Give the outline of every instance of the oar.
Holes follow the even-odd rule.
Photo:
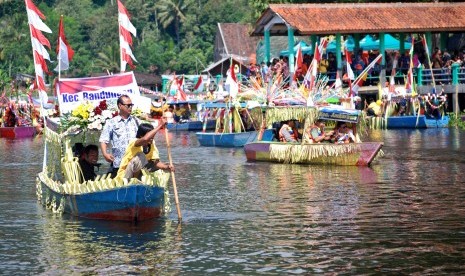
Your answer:
[[[174,172],[171,169],[171,176],[172,180],[176,206],[178,217],[178,222],[181,222],[182,220],[182,216],[181,214],[179,201],[178,196],[176,183],[175,176]],[[168,129],[165,125],[165,137],[167,145],[167,149],[168,157],[170,165],[171,166],[173,167],[173,163],[172,160],[170,143],[169,140]]]

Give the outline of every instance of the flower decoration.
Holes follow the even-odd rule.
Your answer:
[[[62,129],[66,130],[67,129],[73,126],[77,126],[82,129],[95,130],[102,130],[104,125],[105,125],[106,121],[118,115],[118,110],[117,112],[116,107],[112,107],[107,104],[106,100],[102,100],[98,105],[94,107],[93,103],[88,102],[82,103],[77,107],[70,113],[64,114],[61,120]]]

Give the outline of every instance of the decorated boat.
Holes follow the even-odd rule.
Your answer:
[[[25,101],[10,100],[5,97],[0,97],[0,137],[13,139],[22,138],[29,138],[34,137],[37,131],[38,125],[37,121],[39,113],[36,109],[32,103],[28,103]]]
[[[142,170],[143,176],[139,179],[110,178],[108,174],[100,174],[93,180],[83,181],[84,175],[79,162],[78,154],[73,151],[72,147],[80,144],[84,145],[99,144],[98,140],[100,133],[106,121],[117,115],[116,99],[124,92],[134,100],[133,116],[143,116],[149,112],[150,99],[143,99],[138,92],[133,73],[121,74],[92,78],[60,79],[56,84],[58,98],[62,99],[69,94],[76,95],[77,102],[60,102],[61,118],[47,118],[44,127],[44,157],[42,171],[38,174],[36,186],[38,198],[42,204],[55,213],[65,213],[78,217],[96,219],[130,221],[141,221],[156,218],[165,214],[169,208],[169,196],[167,187],[170,174],[161,170],[152,173]],[[114,94],[103,100],[96,97],[93,101],[85,98],[89,91],[82,91],[80,87],[89,87],[88,83],[92,83],[92,93],[99,95],[107,90],[107,83],[116,82],[120,84],[112,87]],[[127,87],[131,88],[132,94],[128,93]]]
[[[216,116],[217,116],[215,132],[197,132],[196,135],[200,145],[210,147],[241,147],[250,142],[256,141],[260,134],[258,130],[262,123],[262,111],[261,107],[257,106],[253,108],[248,108],[246,103],[238,103],[234,104],[224,103],[210,103],[205,106],[210,109],[214,108]],[[272,141],[275,136],[274,129],[266,129],[261,136],[261,140],[266,141]]]
[[[205,129],[210,130],[215,129],[216,124],[216,120],[207,120],[206,123],[200,120],[182,120],[176,123],[170,123],[166,126],[169,130],[178,131],[198,131],[203,129],[205,124]]]
[[[164,116],[166,117],[171,116],[166,120],[168,121],[167,128],[172,131],[199,131],[204,129],[209,130],[215,129],[216,124],[216,120],[210,118],[207,110],[203,109],[204,101],[194,101],[172,102],[164,104],[159,103],[151,108],[152,117],[157,118]]]
[[[450,118],[446,115],[442,116],[439,118],[435,118],[429,117],[425,115],[415,116],[412,115],[408,116],[395,116],[387,117],[387,129],[402,128],[443,128],[448,127]]]
[[[17,126],[15,127],[0,127],[0,137],[7,138],[15,139],[20,138],[30,138],[35,136],[36,132],[36,127],[32,126]]]
[[[89,180],[81,183],[82,171],[78,161],[78,157],[74,156],[71,145],[78,143],[90,144],[98,141],[97,133],[67,131],[63,133],[58,133],[47,127],[47,123],[45,129],[44,163],[42,171],[38,175],[36,183],[37,195],[40,202],[54,213],[65,213],[78,217],[93,219],[132,221],[142,221],[160,217],[166,212],[169,205],[169,196],[167,187],[170,174],[160,170],[153,173],[144,173],[140,181],[136,179],[125,180],[110,179],[108,175],[100,175],[93,181]]]
[[[356,139],[356,143],[305,143],[297,142],[293,143],[285,142],[270,142],[258,141],[246,144],[244,150],[248,161],[261,161],[285,163],[313,164],[336,165],[344,165],[367,166],[380,154],[383,143],[375,142],[360,142],[360,135],[362,126],[356,127],[361,121],[359,117],[363,114],[357,110],[344,109],[339,106],[330,106],[321,108],[307,107],[282,107],[268,108],[266,114],[266,120],[267,124],[291,120],[298,120],[305,123],[304,132],[312,122],[318,119],[332,121],[344,122],[352,124]]]

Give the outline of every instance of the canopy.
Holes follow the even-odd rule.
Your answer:
[[[385,46],[385,50],[399,50],[400,48],[400,41],[389,34],[385,34],[384,44]],[[411,43],[409,42],[404,42],[404,49],[410,49],[411,45]],[[379,39],[375,41],[377,46],[378,45],[379,45]],[[376,49],[378,49],[377,47]]]
[[[352,36],[348,36],[341,47],[343,48],[340,50],[344,50],[345,47],[346,49],[347,47],[348,51],[353,51],[355,46],[355,44],[354,40]],[[332,41],[328,43],[326,50],[328,52],[335,52],[336,50],[336,40],[332,40]]]
[[[371,35],[367,35],[360,40],[359,44],[361,49],[366,50],[378,50],[380,43],[379,39],[375,41]],[[385,39],[384,44],[385,46],[385,50],[400,50],[400,41],[389,34],[385,34]],[[350,51],[354,51],[355,44],[354,40],[352,36],[348,36],[347,40],[344,42],[344,46]],[[336,52],[336,41],[334,40],[328,44],[327,48],[327,52]],[[410,49],[412,43],[408,42],[404,42],[404,49]]]

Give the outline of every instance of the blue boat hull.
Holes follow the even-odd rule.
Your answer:
[[[170,123],[166,126],[169,130],[178,131],[196,131],[203,130],[203,122],[201,121],[190,121],[186,122],[174,123]],[[216,125],[216,121],[214,120],[208,120],[206,125],[206,129],[210,130],[215,129]]]
[[[248,143],[256,141],[258,135],[258,131],[248,131],[250,132],[234,133],[209,133],[197,132],[196,135],[199,142],[201,146],[214,147],[241,147]],[[262,141],[272,141],[274,137],[274,130],[270,129],[266,129],[263,134]]]
[[[128,221],[141,221],[153,219],[163,215],[164,207],[164,189],[156,186],[142,185],[131,185],[104,191],[73,195],[67,194],[61,194],[52,190],[42,182],[42,200],[45,205],[45,200],[51,196],[55,198],[57,206],[64,197],[64,212],[72,215],[78,217],[93,219]]]
[[[398,128],[439,128],[448,127],[449,121],[449,116],[443,116],[439,119],[430,119],[423,115],[422,115],[417,118],[417,116],[395,116],[387,118],[387,129]],[[418,125],[417,123],[418,120]]]

